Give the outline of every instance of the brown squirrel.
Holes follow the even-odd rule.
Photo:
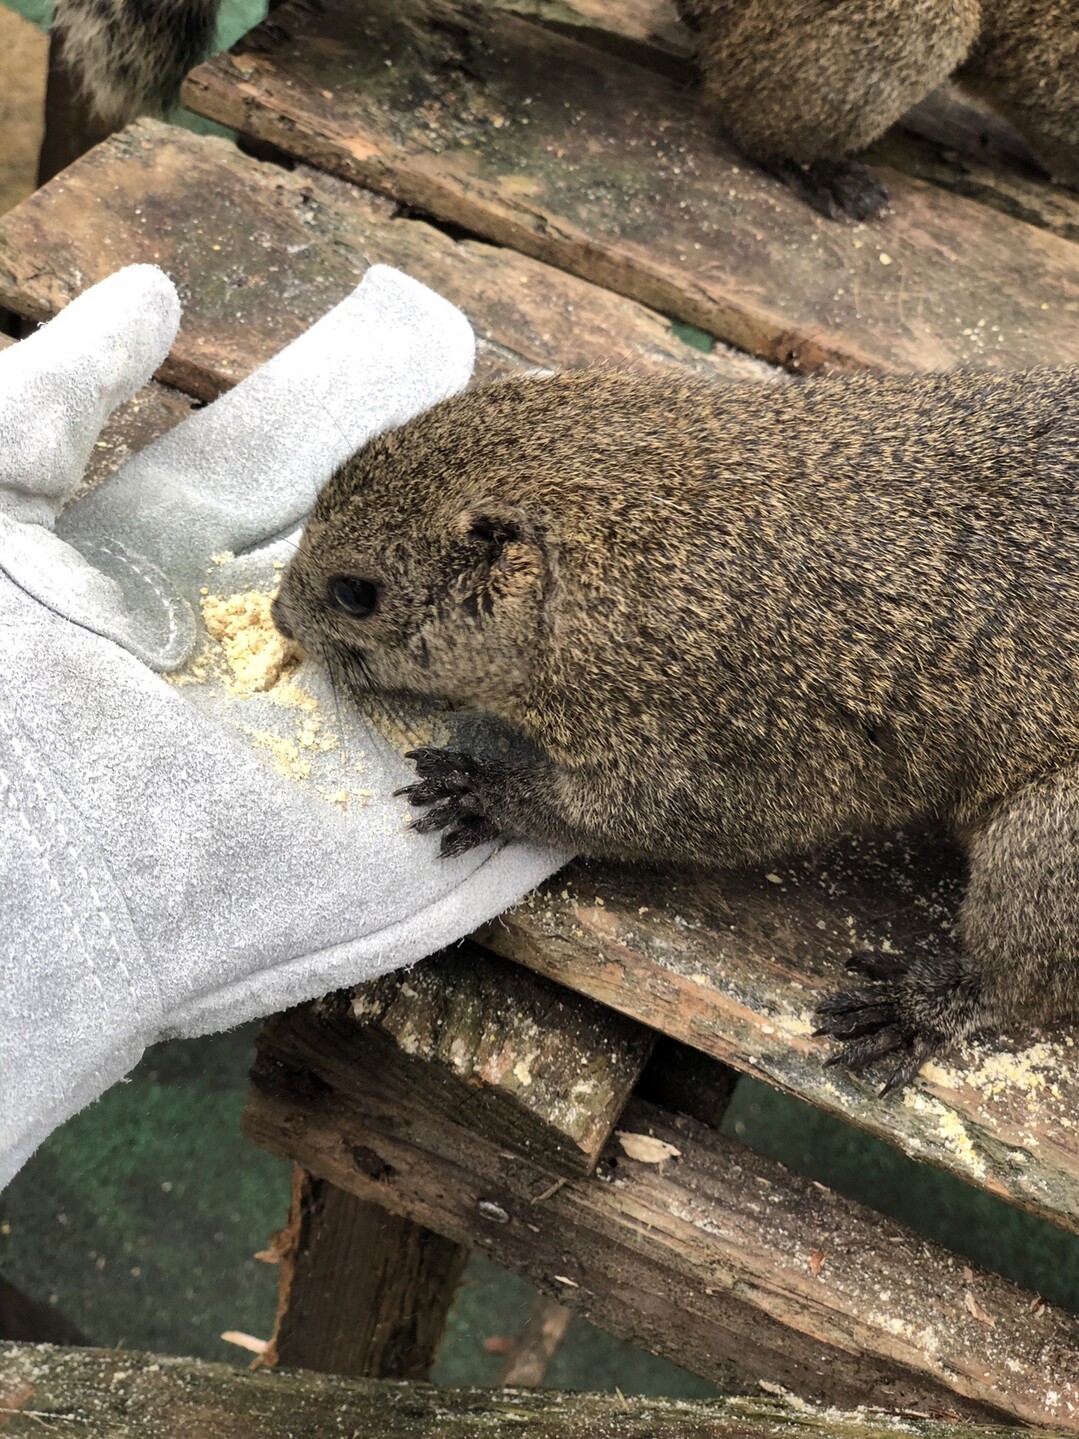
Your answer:
[[[966,848],[970,872],[954,950],[935,962],[878,955],[862,961],[870,982],[821,1006],[821,1030],[847,1041],[840,1059],[855,1069],[896,1050],[895,1084],[909,1080],[926,1056],[974,1030],[1060,1019],[1079,1006],[1079,367],[1014,374],[816,377],[781,386],[588,372],[514,379],[448,401],[363,448],[323,489],[273,608],[277,622],[352,691],[421,696],[492,717],[527,745],[523,757],[491,759],[438,748],[415,752],[418,780],[407,789],[423,831],[441,830],[447,856],[500,836],[518,836],[595,856],[731,867],[805,850],[849,833],[930,819],[950,827]]]
[[[745,154],[790,183],[823,213],[867,219],[887,207],[888,192],[864,165],[851,159],[949,77],[985,100],[1022,133],[1053,178],[1079,185],[1079,0],[675,0],[683,20],[695,33],[705,99],[723,128]]]

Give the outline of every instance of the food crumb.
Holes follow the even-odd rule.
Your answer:
[[[296,745],[293,741],[270,732],[244,727],[244,731],[255,746],[265,751],[270,759],[273,767],[277,772],[286,778],[303,781],[310,777],[312,770],[312,761],[301,755]]]
[[[280,681],[287,668],[296,664],[298,653],[279,633],[273,623],[270,612],[273,593],[253,590],[224,597],[210,595],[203,598],[200,606],[209,636],[220,645],[230,673],[229,688],[235,693],[255,693],[270,690]]]

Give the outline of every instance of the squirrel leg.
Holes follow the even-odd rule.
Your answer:
[[[862,161],[854,159],[841,160],[818,160],[804,166],[790,160],[763,162],[761,168],[785,184],[804,202],[827,218],[838,219],[845,216],[857,220],[875,219],[886,211],[890,200],[889,190]]]
[[[957,78],[964,87],[983,97],[1026,138],[1053,179],[1079,188],[1079,0],[1058,0],[1053,16],[1045,6],[1032,6],[1028,0],[996,0],[985,8],[987,21],[982,37]]]
[[[746,155],[792,186],[800,197],[828,216],[847,215],[860,220],[879,214],[889,201],[885,187],[854,157],[948,77],[964,61],[979,33],[982,0],[956,0],[944,7],[935,0],[861,0],[857,3],[802,4],[769,0],[676,0],[681,16],[694,35],[706,102],[724,131]]]
[[[819,1033],[844,1041],[844,1047],[831,1061],[858,1070],[889,1054],[897,1061],[884,1092],[909,1083],[925,1059],[973,1033],[1037,1024],[1051,1024],[1079,1013],[1079,766],[1029,784],[968,829],[969,881],[960,912],[955,950],[905,961],[897,955],[858,957],[851,963],[871,980],[866,985],[830,996],[818,1009]]]

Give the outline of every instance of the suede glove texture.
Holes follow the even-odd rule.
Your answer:
[[[410,963],[455,941],[518,899],[568,857],[518,843],[440,861],[437,838],[412,831],[406,801],[392,796],[414,773],[401,755],[434,720],[415,714],[392,726],[337,701],[317,667],[292,662],[266,624],[268,600],[314,497],[337,466],[369,439],[466,386],[475,346],[467,320],[445,300],[395,270],[373,266],[356,291],[241,384],[142,451],[91,493],[69,504],[106,416],[148,380],[171,346],[181,315],[173,284],[153,266],[132,266],[92,288],[31,337],[0,354],[0,1186],[8,1181],[45,1135],[127,1072],[156,1039],[217,1031]]]

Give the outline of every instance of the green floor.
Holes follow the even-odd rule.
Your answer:
[[[251,1257],[284,1218],[288,1188],[286,1168],[242,1140],[239,1128],[253,1029],[203,1040],[158,1045],[129,1079],[56,1133],[0,1198],[0,1271],[31,1295],[58,1305],[92,1341],[246,1363],[248,1355],[220,1341],[223,1330],[268,1336],[274,1312],[276,1271]],[[888,1147],[749,1080],[741,1081],[725,1124],[731,1135],[907,1223],[978,1263],[1013,1278],[1054,1302],[1079,1312],[1079,1240],[903,1157]],[[534,1294],[529,1286],[478,1258],[471,1264],[454,1309],[435,1377],[453,1383],[493,1383],[504,1361],[486,1350],[484,1340],[520,1331]],[[547,1378],[555,1386],[691,1397],[709,1393],[709,1386],[671,1366],[577,1322]],[[230,0],[223,9],[221,39],[228,44],[262,16],[263,0]],[[49,8],[42,0],[18,0],[14,8],[41,24]]]

